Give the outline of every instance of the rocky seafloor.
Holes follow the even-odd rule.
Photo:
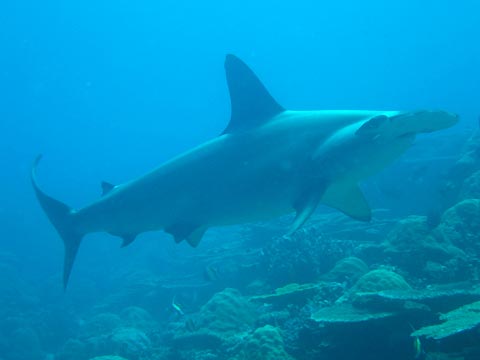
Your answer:
[[[480,143],[480,134],[475,133],[442,180],[442,202],[432,214],[394,217],[386,211],[376,210],[374,220],[368,224],[354,222],[337,213],[318,213],[305,227],[289,238],[281,236],[291,219],[284,219],[267,225],[257,224],[217,233],[217,237],[231,236],[234,240],[215,242],[176,260],[175,267],[186,271],[167,272],[146,268],[120,274],[110,287],[102,289],[83,283],[63,294],[61,290],[52,291],[54,281],[39,285],[26,281],[16,266],[19,259],[9,254],[0,254],[0,360],[240,360],[296,359],[301,360],[326,359],[446,359],[467,360],[480,359]],[[203,271],[195,277],[190,275],[192,262]]]

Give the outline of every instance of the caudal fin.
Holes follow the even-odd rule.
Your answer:
[[[63,284],[66,289],[68,282],[75,258],[79,248],[83,236],[83,234],[76,229],[73,210],[68,206],[57,200],[47,195],[39,188],[36,177],[36,170],[37,166],[40,161],[42,156],[40,155],[35,159],[31,172],[31,179],[34,190],[42,208],[53,225],[62,239],[64,244],[65,253],[64,260]]]

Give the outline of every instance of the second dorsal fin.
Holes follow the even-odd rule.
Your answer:
[[[224,133],[231,133],[239,131],[246,131],[255,127],[263,124],[276,115],[284,111],[284,109],[270,94],[262,83],[255,74],[244,62],[234,55],[226,55],[225,68],[231,103],[231,119]]]
[[[102,192],[102,196],[106,195],[107,194],[113,189],[115,188],[115,184],[114,186],[113,184],[103,181],[101,183]]]

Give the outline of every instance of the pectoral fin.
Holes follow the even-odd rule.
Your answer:
[[[362,192],[357,184],[332,184],[326,191],[322,197],[321,201],[326,205],[337,209],[347,215],[355,219],[363,221],[371,221],[371,210]]]

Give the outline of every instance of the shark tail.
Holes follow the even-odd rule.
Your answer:
[[[74,210],[65,204],[47,195],[39,188],[36,177],[36,168],[41,159],[41,154],[35,160],[31,172],[31,179],[34,190],[38,200],[42,208],[60,236],[63,240],[65,252],[64,259],[64,264],[63,281],[64,289],[66,289],[74,261],[84,234],[78,230],[75,221]]]

